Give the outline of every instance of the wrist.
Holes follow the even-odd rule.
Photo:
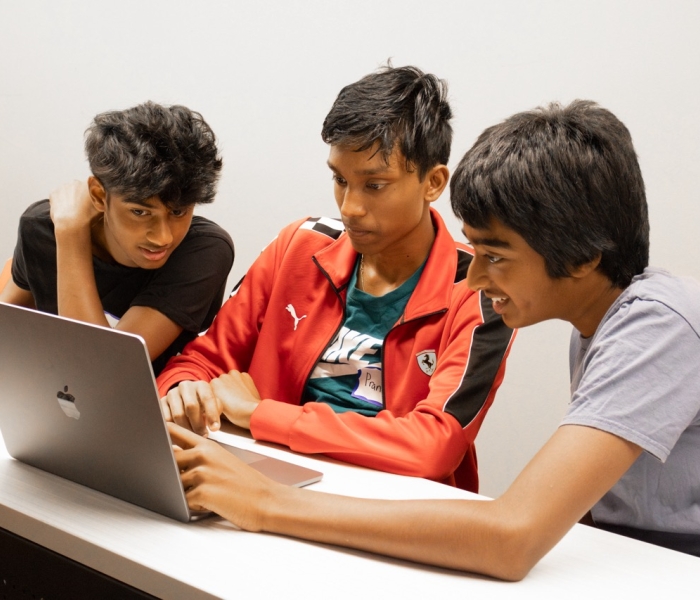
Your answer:
[[[55,228],[55,236],[59,271],[65,272],[66,265],[70,265],[71,270],[80,263],[86,269],[89,261],[90,270],[92,270],[92,257],[93,251],[91,235],[89,228],[78,229],[64,228]]]
[[[239,427],[250,430],[250,424],[252,415],[258,403],[245,400],[239,400],[235,407],[224,407],[223,414],[230,422]]]
[[[284,533],[288,530],[285,526],[285,522],[294,517],[290,513],[289,507],[294,506],[295,496],[299,490],[295,487],[287,486],[274,482],[270,481],[268,486],[263,490],[256,505],[258,513],[258,521],[260,530],[265,532],[274,533]]]
[[[253,414],[258,405],[258,402],[247,401],[244,408],[242,412],[241,419],[243,423],[241,426],[250,431],[250,425]]]
[[[75,239],[86,240],[91,240],[91,225],[90,221],[82,222],[78,219],[58,219],[54,221],[54,231],[57,241],[70,241]]]

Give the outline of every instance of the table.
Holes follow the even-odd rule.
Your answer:
[[[166,598],[233,598],[242,596],[310,600],[318,598],[442,598],[483,596],[489,600],[518,597],[606,598],[611,597],[695,597],[700,589],[700,559],[578,525],[519,583],[506,583],[483,577],[275,535],[243,532],[218,517],[182,524],[10,459],[0,438],[0,527],[14,534],[151,595]],[[232,427],[215,435],[226,442],[323,471],[324,479],[309,489],[371,498],[478,498],[473,494],[421,479],[398,476],[344,464],[323,457],[298,455],[278,447],[259,443]]]

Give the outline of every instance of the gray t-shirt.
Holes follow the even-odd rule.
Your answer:
[[[584,425],[606,431],[639,445],[644,451],[620,480],[592,509],[594,521],[657,531],[700,534],[700,284],[692,279],[675,277],[660,269],[648,268],[636,277],[609,309],[592,337],[585,339],[574,329],[570,350],[572,401],[562,424]]]

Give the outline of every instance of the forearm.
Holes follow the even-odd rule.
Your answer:
[[[508,580],[521,580],[540,557],[532,554],[526,540],[525,529],[514,525],[497,502],[462,500],[424,500],[388,501],[351,498],[298,489],[279,487],[261,507],[261,521],[263,530],[367,551],[428,564],[489,575]]]
[[[2,290],[0,290],[0,302],[11,304],[28,308],[36,308],[36,305],[33,296],[31,292],[18,287],[11,279],[6,284]]]
[[[548,534],[551,529],[549,507],[538,501],[527,505],[517,493],[515,504],[502,498],[494,501],[464,500],[373,500],[339,496],[285,486],[272,481],[231,455],[220,446],[170,422],[168,428],[172,442],[178,448],[175,454],[189,506],[196,510],[211,510],[245,530],[264,531],[353,548],[444,567],[482,573],[509,580],[521,579],[559,538]]]
[[[508,580],[521,580],[530,570],[628,469],[640,454],[641,448],[617,436],[591,428],[578,426],[562,426],[529,464],[503,496],[494,501],[458,500],[374,500],[345,497],[286,487],[272,482],[216,445],[172,424],[169,430],[174,443],[185,449],[176,454],[190,507],[210,509],[244,529],[282,534],[325,543],[340,545],[428,564],[480,573]]]
[[[560,429],[530,463],[503,496],[491,502],[456,500],[378,501],[333,496],[311,491],[268,486],[261,502],[255,504],[259,513],[260,529],[378,553],[429,564],[481,573],[508,580],[521,580],[532,568],[627,470],[641,452],[639,447],[611,434],[590,428],[569,426]]]
[[[90,230],[88,227],[76,228],[56,227],[57,261],[57,298],[59,315],[103,326],[109,326],[96,286],[92,257]]]
[[[204,381],[208,382],[232,370],[240,370],[240,365],[225,346],[220,350],[210,338],[211,329],[205,335],[197,337],[187,345],[181,354],[172,358],[157,378],[158,391],[162,397],[171,389],[183,381]]]
[[[236,308],[237,296],[225,302],[208,331],[187,344],[180,355],[173,357],[157,378],[159,393],[163,396],[172,388],[182,381],[209,381],[233,370],[247,372],[257,339],[257,332],[254,325],[257,320],[239,312]]]
[[[399,419],[386,410],[372,418],[349,412],[337,414],[327,404],[313,403],[297,406],[265,399],[255,410],[250,421],[251,432],[256,439],[285,445],[295,451],[308,454],[321,453],[350,463],[399,474],[441,480],[450,476],[460,463],[468,446],[467,438],[459,424],[452,416],[436,410],[417,410]]]

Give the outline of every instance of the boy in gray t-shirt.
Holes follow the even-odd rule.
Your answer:
[[[585,338],[575,329],[572,334],[570,355],[572,402],[562,424],[582,425],[606,431],[636,444],[644,450],[625,474],[591,510],[593,520],[601,527],[681,550],[690,541],[685,535],[700,533],[700,499],[696,490],[700,477],[700,371],[697,360],[700,352],[700,285],[694,280],[675,277],[660,269],[647,267],[642,274],[636,276],[607,311],[592,337]]]
[[[169,431],[182,450],[176,454],[191,507],[212,509],[245,529],[270,531],[513,580],[521,579],[592,508],[594,524],[700,557],[700,286],[648,267],[649,229],[644,185],[629,131],[613,114],[591,102],[577,101],[565,107],[556,105],[516,115],[484,131],[459,164],[451,180],[451,203],[475,252],[467,274],[468,287],[483,292],[508,327],[522,327],[550,319],[565,319],[575,327],[572,348],[572,405],[561,426],[503,495],[492,502],[431,500],[404,502],[356,499],[283,488],[261,478],[214,445],[174,426]]]

